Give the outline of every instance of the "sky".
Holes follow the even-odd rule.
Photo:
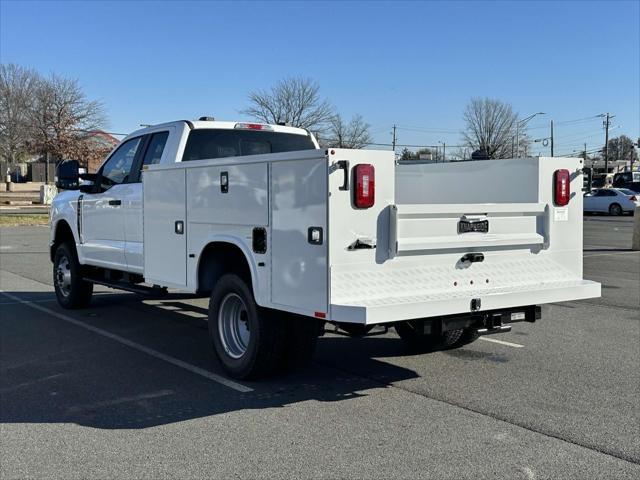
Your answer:
[[[34,2],[0,0],[0,61],[77,79],[90,99],[103,101],[109,120],[109,131],[127,134],[142,125],[209,115],[221,120],[242,120],[250,90],[266,89],[284,77],[307,77],[319,82],[321,92],[345,118],[360,113],[370,125],[376,143],[391,143],[391,127],[396,124],[398,145],[460,145],[464,108],[472,97],[491,97],[510,103],[522,118],[545,111],[527,124],[532,139],[549,137],[549,121],[554,120],[555,154],[569,154],[576,150],[600,148],[604,142],[601,113],[612,113],[611,136],[625,134],[636,140],[640,135],[640,1],[501,2],[497,1],[403,2],[235,2],[141,1]],[[547,155],[550,149],[535,141],[532,153]]]

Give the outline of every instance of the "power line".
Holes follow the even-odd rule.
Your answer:
[[[554,121],[554,125],[574,125],[585,124],[591,122],[600,117],[598,115],[591,117],[587,117],[579,119],[560,121]],[[539,129],[544,129],[548,128],[548,125],[534,125],[527,128],[534,130]]]
[[[440,128],[440,129],[424,127],[420,127],[407,125],[397,124],[398,129],[409,131],[423,132],[430,133],[458,133],[462,132],[462,129],[454,129]]]

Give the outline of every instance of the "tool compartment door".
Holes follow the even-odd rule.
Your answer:
[[[309,315],[321,312],[326,314],[328,301],[327,282],[327,254],[328,248],[327,223],[327,159],[323,156],[317,159],[273,162],[271,166],[272,231],[271,251],[272,257],[272,303],[286,307],[286,309]],[[310,228],[320,233],[320,238],[315,240],[310,238]]]
[[[146,282],[170,287],[183,288],[187,286],[186,269],[186,241],[187,235],[186,228],[187,224],[186,211],[186,186],[185,169],[175,169],[155,170],[150,169],[143,173],[144,274]],[[182,229],[180,232],[179,222],[182,222]]]

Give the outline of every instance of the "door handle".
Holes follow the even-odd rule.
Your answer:
[[[121,200],[109,200],[108,204],[111,206],[120,206],[121,204]]]
[[[343,170],[344,174],[343,180],[343,184],[339,187],[339,190],[346,191],[344,190],[349,190],[349,162],[346,160],[341,160],[337,162],[337,164],[339,169]]]

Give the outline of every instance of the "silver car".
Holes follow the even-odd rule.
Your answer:
[[[584,212],[593,212],[608,213],[612,215],[621,215],[628,212],[633,213],[637,205],[640,206],[640,194],[628,189],[622,188],[603,188],[593,190],[585,194],[583,205]]]

